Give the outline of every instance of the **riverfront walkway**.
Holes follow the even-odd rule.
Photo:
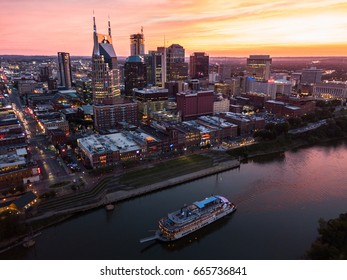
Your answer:
[[[162,189],[170,187],[187,182],[235,168],[240,166],[239,161],[233,160],[225,161],[225,159],[220,159],[213,162],[212,166],[201,170],[175,177],[155,183],[142,186],[136,186],[131,184],[127,185],[120,183],[120,175],[113,175],[108,177],[104,177],[95,187],[87,191],[82,191],[61,197],[48,200],[40,203],[35,210],[35,216],[29,220],[32,221],[64,214],[72,214],[78,212],[84,211],[112,203],[118,202],[124,200]]]
[[[114,192],[110,193],[105,196],[105,204],[113,202],[117,202],[123,200],[131,198],[162,189],[170,187],[191,181],[204,177],[219,173],[230,169],[235,168],[240,166],[239,160],[233,160],[231,161],[223,162],[215,166],[199,171],[184,175],[173,178],[160,182],[152,184],[138,188],[123,190],[118,190]]]

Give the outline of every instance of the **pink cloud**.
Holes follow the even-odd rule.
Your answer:
[[[180,43],[187,49],[187,53],[197,50],[208,50],[211,54],[229,50],[232,56],[235,49],[250,51],[244,46],[249,46],[249,40],[260,48],[265,41],[274,46],[280,46],[288,38],[294,38],[300,29],[302,40],[309,44],[316,44],[308,40],[317,37],[326,40],[333,44],[347,44],[347,19],[345,15],[347,11],[347,6],[344,1],[332,0],[310,0],[303,2],[294,2],[286,0],[270,1],[248,1],[206,0],[202,1],[194,0],[102,0],[62,0],[58,1],[46,0],[2,0],[0,14],[1,27],[0,32],[0,54],[55,54],[59,51],[69,52],[73,55],[90,55],[92,48],[92,18],[94,9],[97,22],[97,28],[99,32],[106,32],[108,17],[110,15],[115,50],[118,55],[129,55],[129,35],[140,31],[141,26],[144,26],[146,49],[154,49],[163,43],[164,34],[170,43]],[[312,28],[312,22],[299,26],[295,26],[298,18],[318,22],[321,15],[327,19],[328,28],[334,31],[329,34],[319,33],[322,28]],[[306,32],[310,32],[310,36],[304,36]],[[288,40],[289,45],[294,43]],[[306,25],[311,28],[306,30]]]

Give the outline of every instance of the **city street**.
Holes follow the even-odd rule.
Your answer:
[[[65,180],[73,180],[79,177],[77,174],[71,174],[71,172],[62,159],[57,154],[54,147],[49,142],[42,129],[30,113],[21,105],[20,99],[16,90],[13,90],[10,95],[10,99],[14,106],[13,107],[27,134],[28,150],[28,154],[29,160],[37,163],[41,173],[40,178],[40,182],[34,182],[33,186],[39,193],[43,192],[46,188],[55,183]]]

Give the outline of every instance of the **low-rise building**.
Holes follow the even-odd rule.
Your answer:
[[[291,98],[286,97],[276,100],[270,100],[266,101],[265,106],[266,111],[273,114],[280,116],[292,117],[296,117],[304,115],[310,113],[314,112],[316,107],[315,102],[315,101],[311,99],[302,98],[296,99],[298,98]]]
[[[172,148],[183,150],[181,149],[189,149],[198,147],[200,142],[200,132],[199,130],[184,123],[176,123],[174,124],[170,124],[167,128],[170,134]]]
[[[272,82],[262,82],[251,80],[250,80],[248,84],[247,92],[256,93],[260,93],[268,96],[272,99],[274,99],[276,98],[276,94],[277,88],[276,84]]]
[[[93,168],[97,168],[115,165],[122,161],[134,159],[138,159],[141,155],[141,147],[138,145],[124,133],[113,133],[115,134],[101,135],[96,135],[96,134],[83,138],[78,139],[77,142],[78,146],[81,150],[85,159],[86,159]]]
[[[0,109],[0,149],[6,149],[10,146],[17,147],[21,147],[26,146],[26,136],[24,130],[16,116],[13,112],[12,108],[8,108],[8,109],[4,107]]]
[[[61,119],[57,119],[53,120],[40,120],[40,123],[42,123],[42,125],[47,135],[47,131],[51,129],[59,129],[67,133],[69,132],[69,122],[65,120]]]
[[[260,109],[264,107],[265,103],[271,97],[268,95],[264,95],[266,94],[251,92],[253,93],[250,93],[242,94],[241,97],[247,98],[248,102],[247,104],[242,103],[245,105],[249,105],[252,106],[256,109]]]
[[[215,95],[215,99],[213,103],[213,114],[217,114],[223,112],[228,112],[229,110],[230,105],[230,101],[228,98],[224,98],[222,94],[220,93]]]
[[[54,145],[61,145],[66,144],[67,139],[66,134],[63,130],[59,129],[48,129],[47,131],[47,135],[50,142]]]
[[[227,120],[220,117],[214,116],[202,116],[198,118],[197,122],[201,124],[209,127],[214,126],[212,127],[217,127],[219,133],[218,134],[218,138],[221,140],[229,138],[236,137],[237,135],[237,125],[229,122]]]
[[[222,94],[230,97],[232,95],[231,92],[231,85],[226,83],[215,83],[214,86],[214,91],[217,93],[222,93]]]
[[[20,95],[30,94],[34,92],[34,90],[37,86],[37,82],[33,80],[19,80],[18,83],[18,91]]]
[[[177,113],[170,111],[155,111],[157,112],[152,112],[151,117],[154,120],[161,122],[177,122],[181,121],[181,117],[179,113]]]
[[[266,101],[265,108],[268,113],[274,114],[279,116],[296,117],[302,115],[301,108],[297,106],[290,105],[284,102],[280,101],[272,100]]]
[[[199,146],[203,147],[209,145],[213,144],[217,141],[218,137],[218,129],[215,127],[208,127],[199,123],[197,120],[191,120],[189,121],[185,121],[184,123],[198,130],[200,134],[200,141]]]
[[[285,79],[276,79],[278,80],[274,80],[274,82],[276,86],[276,94],[287,95],[285,96],[290,96],[292,92],[292,88],[293,86],[292,82]]]
[[[152,112],[161,111],[167,109],[168,105],[168,89],[161,89],[154,87],[155,88],[137,89],[133,89],[133,93],[134,97],[138,104],[138,110],[140,119],[147,119],[152,116]]]
[[[158,126],[157,128],[156,124],[159,122],[153,121],[148,125],[142,125],[141,128],[144,132],[150,135],[156,139],[161,143],[161,151],[164,152],[170,151],[170,138],[168,133],[167,132],[165,127]]]
[[[0,155],[0,191],[18,187],[24,184],[33,180],[32,177],[38,177],[40,172],[38,168],[33,166],[28,163],[26,157],[21,152],[17,153],[16,151],[12,151],[5,154]]]
[[[346,101],[347,95],[347,86],[346,84],[328,83],[321,83],[313,86],[313,91],[312,95],[316,98],[320,98],[328,100],[335,99],[339,100]]]
[[[229,111],[235,113],[241,113],[243,108],[243,106],[239,105],[237,105],[231,104],[229,108]]]
[[[94,127],[97,131],[102,132],[108,129],[115,128],[119,122],[126,122],[134,125],[138,125],[138,106],[137,102],[130,100],[126,98],[117,98],[117,102],[115,104],[107,105],[94,105],[93,107]]]
[[[212,90],[207,90],[205,91],[193,91],[179,92],[176,97],[177,105],[177,110],[181,115],[183,120],[187,120],[194,119],[200,116],[205,115],[213,115],[213,101],[214,99]]]
[[[224,112],[226,113],[221,113],[220,116],[224,119],[225,119],[229,122],[237,125],[238,127],[238,135],[248,135],[252,132],[253,126],[251,121],[248,117],[241,114],[229,112]]]
[[[10,200],[5,199],[7,200],[4,202],[0,203],[0,213],[3,211],[18,211],[23,213],[37,203],[37,196],[34,192],[30,191],[25,193],[20,196]]]
[[[127,136],[128,137],[138,144],[141,149],[141,154],[144,155],[160,154],[162,151],[162,145],[161,140],[154,137],[154,136],[147,133],[144,130],[140,129],[136,129],[138,130],[124,132]]]

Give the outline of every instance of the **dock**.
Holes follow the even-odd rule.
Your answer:
[[[157,237],[155,236],[149,236],[151,237],[142,238],[140,241],[140,243],[144,243],[150,241],[157,240]]]

